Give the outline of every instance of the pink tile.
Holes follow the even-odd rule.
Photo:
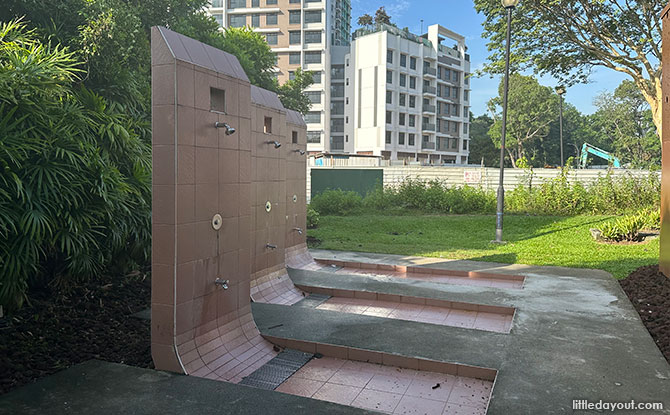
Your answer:
[[[491,387],[491,382],[477,380],[477,379],[466,378],[461,377],[458,382],[453,388],[447,402],[455,404],[470,406],[478,408],[486,408],[488,402],[490,397]]]
[[[438,374],[429,372],[429,376],[416,377],[412,381],[405,395],[434,400],[445,402],[447,402],[452,388],[455,383],[455,377],[448,375]]]
[[[317,392],[312,395],[313,399],[318,399],[345,405],[350,405],[362,390],[362,388],[328,383],[325,383]]]
[[[394,411],[393,414],[420,415],[442,415],[443,411],[446,406],[445,402],[437,401],[405,395],[402,399]]]
[[[323,386],[324,382],[307,379],[291,377],[274,390],[284,393],[306,397],[310,397],[318,390]]]
[[[325,382],[336,373],[337,369],[331,369],[319,367],[312,367],[305,365],[293,375],[295,377]]]
[[[486,415],[486,408],[480,408],[469,406],[448,403],[445,408],[443,415]]]
[[[392,413],[402,398],[402,395],[372,390],[364,389],[356,398],[352,403],[352,406],[388,413]]]
[[[352,386],[357,387],[364,387],[370,380],[374,374],[370,372],[362,371],[350,370],[342,368],[335,373],[328,381],[330,383]]]
[[[403,378],[395,376],[391,376],[382,374],[377,374],[366,384],[366,389],[370,389],[384,392],[388,392],[398,394],[404,394],[413,380],[410,378]]]

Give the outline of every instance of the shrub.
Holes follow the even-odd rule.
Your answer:
[[[642,211],[638,214],[641,222],[641,229],[650,230],[659,230],[661,221],[660,214],[660,209],[646,209]]]
[[[309,206],[307,208],[307,215],[306,220],[307,224],[307,228],[312,229],[317,228],[320,220],[320,216],[318,212],[313,209]]]
[[[362,207],[362,198],[358,193],[351,191],[344,191],[337,189],[339,190],[327,190],[318,195],[314,196],[311,201],[310,207],[320,214],[323,215],[338,215],[342,216],[350,214]]]
[[[65,286],[113,267],[122,272],[137,262],[145,263],[150,256],[151,149],[148,143],[148,126],[131,117],[122,105],[113,103],[82,87],[75,86],[79,63],[64,49],[40,43],[22,22],[0,23],[0,164],[4,172],[0,175],[0,303],[11,310],[22,305],[29,284],[38,285],[56,282]]]
[[[640,236],[639,232],[643,225],[640,215],[629,215],[603,223],[600,228],[602,238],[606,240],[619,242],[622,241],[640,241]]]

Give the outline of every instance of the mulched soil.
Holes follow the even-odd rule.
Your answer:
[[[640,316],[642,321],[666,359],[670,364],[670,279],[661,274],[658,265],[640,267],[625,279],[621,280],[620,284]]]
[[[153,368],[150,350],[150,322],[129,316],[150,306],[151,288],[150,277],[140,274],[122,277],[102,276],[82,284],[69,291],[52,289],[30,294],[30,303],[14,314],[0,319],[0,394],[37,379],[90,359],[97,359],[146,368]]]

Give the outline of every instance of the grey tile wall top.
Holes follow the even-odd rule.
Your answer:
[[[302,126],[306,127],[306,124],[302,115],[298,112],[293,110],[288,109],[286,110],[287,114],[287,115],[286,119],[287,123],[291,123],[295,125]]]
[[[175,58],[205,68],[236,78],[249,82],[249,80],[236,57],[233,55],[200,42],[163,27],[157,27]]]
[[[271,91],[252,85],[251,86],[251,99],[252,103],[281,111],[287,111],[281,102],[277,94]]]

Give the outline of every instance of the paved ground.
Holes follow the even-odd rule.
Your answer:
[[[570,413],[573,398],[622,402],[633,399],[642,402],[662,401],[670,414],[670,367],[659,351],[616,281],[605,271],[487,263],[457,260],[434,262],[430,266],[448,269],[472,269],[526,275],[526,282],[523,290],[437,284],[429,282],[356,275],[339,275],[313,271],[290,270],[291,278],[300,285],[384,292],[482,304],[511,306],[517,308],[511,334],[503,334],[296,307],[287,308],[269,304],[253,304],[254,318],[263,334],[336,344],[499,369],[488,414],[535,414]],[[315,257],[366,262],[381,262],[399,264],[422,263],[419,259],[399,256],[318,251],[311,251]]]
[[[364,410],[296,396],[197,377],[177,375],[105,362],[91,360],[11,392],[0,397],[0,415],[45,414],[80,414],[103,415],[138,414],[184,415],[189,414],[199,415],[214,414],[220,415],[303,414],[307,415],[322,414],[373,414]]]
[[[312,271],[289,270],[291,278],[300,285],[375,291],[483,304],[512,306],[518,309],[510,334],[497,333],[307,308],[255,303],[252,311],[262,334],[329,343],[432,359],[495,368],[499,370],[488,414],[537,414],[572,413],[572,399],[616,401],[663,402],[670,414],[670,367],[656,347],[617,282],[603,271],[456,261],[431,261],[431,266],[447,269],[471,269],[527,275],[524,289],[496,289],[485,287],[452,285],[375,276],[343,275]],[[366,413],[354,408],[209,380],[92,361],[72,368],[0,397],[0,414],[94,413],[99,414],[140,413],[311,414]],[[314,251],[315,257],[401,264],[421,263],[426,260],[398,256]]]

